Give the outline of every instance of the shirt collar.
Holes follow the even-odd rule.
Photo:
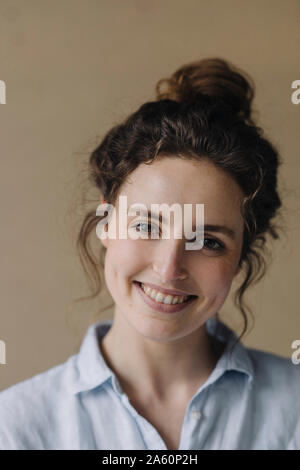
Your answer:
[[[111,380],[112,385],[116,392],[121,394],[122,390],[116,376],[106,363],[99,347],[99,343],[113,323],[113,319],[109,319],[96,322],[89,326],[83,340],[79,351],[75,357],[75,368],[76,372],[72,386],[73,393],[77,393],[90,390],[105,383],[106,381]],[[225,343],[225,348],[214,369],[205,384],[206,386],[215,381],[223,374],[227,371],[234,370],[247,375],[251,386],[254,375],[253,365],[248,353],[247,349],[239,340],[232,351],[230,348],[237,339],[236,333],[215,316],[206,320],[206,328],[208,333]]]
[[[224,373],[227,371],[236,371],[246,375],[248,380],[248,384],[251,388],[254,378],[254,367],[248,350],[238,338],[235,332],[227,325],[215,316],[207,320],[206,327],[208,333],[225,343],[225,348],[214,369],[208,380],[205,384],[206,385],[213,382]],[[234,349],[230,348],[235,344]]]

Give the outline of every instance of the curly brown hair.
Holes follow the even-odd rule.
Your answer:
[[[242,189],[245,195],[241,209],[244,220],[243,244],[239,265],[244,273],[244,279],[234,295],[234,302],[244,318],[244,327],[239,339],[245,334],[248,324],[247,311],[252,315],[251,309],[245,304],[244,295],[250,285],[258,282],[266,273],[265,244],[268,233],[273,239],[279,238],[278,231],[280,227],[274,224],[273,219],[282,205],[277,188],[277,176],[278,168],[281,163],[277,149],[263,135],[262,129],[256,125],[252,117],[252,102],[254,95],[254,86],[252,78],[229,62],[220,58],[208,58],[182,66],[168,78],[159,80],[156,86],[156,101],[147,102],[141,106],[121,123],[114,126],[106,134],[99,145],[91,152],[88,164],[89,181],[99,193],[99,204],[102,197],[109,203],[114,205],[126,178],[142,163],[150,164],[157,158],[171,155],[199,161],[203,158],[208,158],[218,167],[230,174]],[[76,244],[81,262],[91,284],[95,282],[95,288],[90,296],[80,297],[77,301],[96,297],[102,290],[105,249],[100,243],[100,256],[95,257],[88,241],[100,218],[93,209],[86,214],[80,228]],[[165,91],[161,91],[162,85],[166,85]]]

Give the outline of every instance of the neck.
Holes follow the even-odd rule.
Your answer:
[[[117,377],[124,392],[130,396],[142,396],[146,399],[154,398],[161,401],[181,400],[195,392],[208,378],[215,366],[222,351],[222,343],[216,343],[207,332],[205,323],[195,331],[182,337],[166,342],[156,341],[143,336],[120,315],[116,314],[112,326],[99,345],[104,358],[107,364]],[[213,346],[217,345],[217,349]]]

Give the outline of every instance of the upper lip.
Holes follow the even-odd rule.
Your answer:
[[[171,289],[173,290],[166,289],[162,287],[148,282],[139,281],[137,282],[141,282],[146,286],[148,286],[152,288],[165,294],[174,295],[180,295],[184,296],[191,295],[196,295],[185,292],[176,290]]]

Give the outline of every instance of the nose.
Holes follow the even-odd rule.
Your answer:
[[[165,283],[175,280],[185,280],[188,276],[188,272],[184,265],[184,245],[182,244],[182,240],[174,239],[169,240],[164,240],[164,243],[161,244],[160,249],[156,252],[155,257],[153,264],[153,270],[158,274],[160,279]]]

